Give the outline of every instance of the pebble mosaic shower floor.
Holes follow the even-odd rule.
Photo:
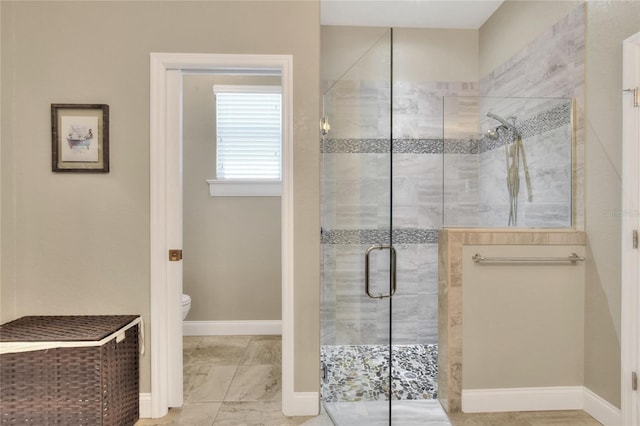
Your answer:
[[[386,399],[389,390],[388,347],[381,345],[340,345],[336,346],[322,345],[321,350],[321,361],[327,372],[326,377],[322,384],[322,401],[329,402],[375,401]],[[437,399],[437,363],[438,345],[392,345],[392,352],[392,399],[399,400]]]

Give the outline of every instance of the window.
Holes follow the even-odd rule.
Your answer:
[[[282,118],[281,105],[281,86],[238,86],[214,85],[214,91],[216,102],[216,180],[208,180],[211,195],[244,195],[275,196],[280,195],[281,189]]]

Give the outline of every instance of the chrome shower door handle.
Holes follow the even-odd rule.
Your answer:
[[[396,291],[396,251],[394,247],[390,245],[375,245],[368,248],[365,254],[365,292],[368,297],[376,299],[388,298],[394,295]],[[370,293],[369,278],[369,273],[370,253],[374,250],[383,250],[387,248],[390,252],[391,260],[390,269],[391,267],[391,293],[381,294],[377,295],[373,295]]]

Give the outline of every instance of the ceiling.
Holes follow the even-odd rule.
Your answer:
[[[321,0],[321,25],[328,25],[371,26],[394,27],[437,28],[470,29],[477,29],[488,19],[501,4],[504,0]]]

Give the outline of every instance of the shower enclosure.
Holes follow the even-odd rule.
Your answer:
[[[322,149],[322,281],[321,330],[322,402],[335,425],[450,424],[438,400],[438,230],[446,227],[571,227],[573,127],[571,99],[479,98],[477,84],[461,82],[399,81],[393,78],[393,30],[388,31],[336,81],[328,82],[323,98]],[[446,356],[444,345],[439,354]]]
[[[419,141],[399,140],[394,131],[394,111],[399,108],[392,76],[393,41],[391,29],[337,81],[332,83],[325,93],[322,150],[322,247],[323,255],[322,328],[323,404],[336,424],[354,424],[361,420],[370,425],[407,424],[416,413],[402,405],[409,400],[423,402],[419,416],[430,415],[434,421],[448,422],[436,399],[437,340],[437,230],[442,222],[442,158],[436,155],[426,156],[422,154],[442,152],[442,117],[432,116],[434,135]],[[441,100],[434,99],[431,108],[442,111]]]

